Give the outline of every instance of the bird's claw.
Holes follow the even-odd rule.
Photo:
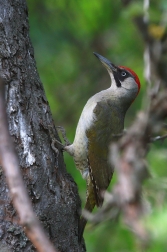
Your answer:
[[[61,144],[60,142],[56,140],[56,141],[59,145],[63,146],[63,149],[67,146],[71,144],[67,138],[66,136],[66,132],[64,128],[61,126],[56,126],[56,129],[60,130],[61,133],[64,141],[65,143],[65,145]]]

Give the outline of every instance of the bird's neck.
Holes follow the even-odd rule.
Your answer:
[[[98,93],[98,96],[96,97],[97,101],[107,101],[108,105],[109,103],[111,108],[114,112],[115,110],[115,116],[119,118],[120,117],[125,117],[125,115],[127,111],[131,104],[131,101],[129,101],[129,97],[128,99],[123,93],[122,94],[118,88],[114,89],[111,87]]]

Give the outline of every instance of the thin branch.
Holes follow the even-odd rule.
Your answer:
[[[150,142],[155,142],[161,140],[163,140],[167,138],[167,134],[166,134],[162,136],[157,136],[153,138],[150,139]]]
[[[22,179],[21,172],[19,168],[19,164],[10,135],[9,135],[7,119],[5,103],[4,83],[2,79],[0,81],[0,154],[1,164],[4,171],[9,188],[11,197],[15,208],[16,209],[20,219],[20,223],[23,227],[26,234],[29,238],[38,252],[54,252],[58,251],[53,246],[46,236],[41,226],[39,221],[34,213],[27,193]]]

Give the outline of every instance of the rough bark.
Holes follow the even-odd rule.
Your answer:
[[[20,162],[20,171],[22,172],[25,183],[35,211],[46,231],[49,237],[60,251],[85,251],[85,248],[78,244],[78,221],[79,217],[80,201],[77,190],[77,186],[69,174],[67,174],[63,160],[62,153],[56,154],[51,145],[53,136],[58,137],[54,125],[49,106],[45,95],[44,90],[38,75],[35,63],[33,50],[29,36],[29,32],[27,8],[25,0],[13,0],[0,1],[0,74],[6,81],[6,99],[8,119],[10,133],[13,139]],[[1,168],[0,173],[0,252],[11,251],[27,251],[31,252],[35,250],[25,235],[19,224],[18,216],[13,208],[8,189]]]

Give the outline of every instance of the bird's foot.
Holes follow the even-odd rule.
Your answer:
[[[55,127],[60,130],[64,141],[66,143],[64,144],[63,144],[54,137],[53,136],[51,146],[53,150],[57,153],[59,151],[65,151],[71,155],[72,156],[74,155],[72,146],[68,139],[67,140],[65,129],[63,127],[59,126]]]
[[[63,144],[58,140],[55,138],[55,133],[53,133],[52,125],[48,125],[48,128],[47,129],[49,130],[50,136],[52,140],[51,145],[52,149],[56,152],[54,153],[58,153],[60,151],[64,151],[66,146],[70,145],[70,143],[67,138],[66,136],[66,132],[64,128],[60,126],[57,126],[56,129],[59,129],[61,131],[62,137],[65,143],[66,144]]]
[[[59,141],[58,140],[54,138],[53,140],[52,138],[52,142],[51,145],[52,149],[57,153],[58,150],[64,151],[65,146]]]
[[[56,129],[60,130],[61,133],[64,141],[65,143],[65,145],[62,144],[58,141],[57,140],[58,144],[60,144],[62,146],[67,147],[65,146],[71,145],[71,144],[67,138],[66,136],[66,132],[64,128],[61,126],[56,126]]]

